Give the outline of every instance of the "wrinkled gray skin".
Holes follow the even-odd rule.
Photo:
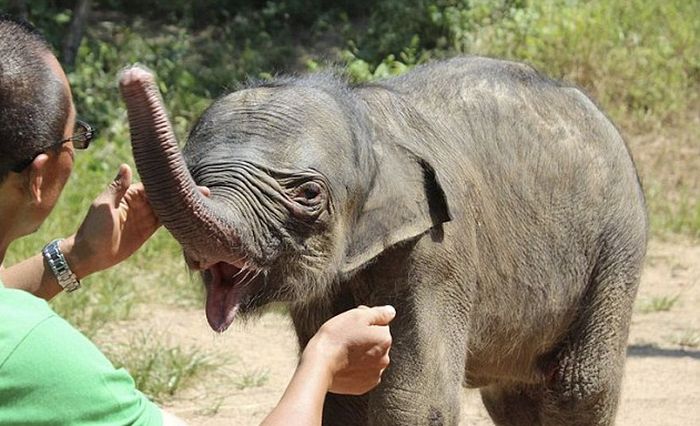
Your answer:
[[[391,365],[378,388],[360,397],[327,395],[324,425],[458,425],[460,387],[478,387],[490,415],[498,425],[613,425],[619,394],[629,322],[646,246],[647,224],[644,202],[634,165],[620,135],[603,113],[579,90],[548,80],[522,64],[479,58],[460,58],[415,69],[407,75],[370,85],[352,86],[330,75],[279,80],[238,91],[215,101],[195,126],[184,149],[185,168],[149,75],[136,68],[122,76],[122,88],[128,107],[137,166],[158,216],[183,246],[189,266],[200,269],[208,292],[207,315],[213,329],[223,332],[236,314],[244,316],[273,301],[290,301],[292,317],[302,348],[326,318],[357,305],[393,304],[397,309]],[[194,182],[211,188],[210,199],[198,194]]]

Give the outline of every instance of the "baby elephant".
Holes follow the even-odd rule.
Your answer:
[[[580,90],[548,79],[523,64],[470,56],[422,66],[401,77],[355,86],[332,74],[259,82],[216,100],[196,123],[181,154],[167,119],[153,75],[138,67],[124,71],[120,84],[127,105],[136,163],[156,214],[182,246],[189,266],[200,271],[207,291],[206,314],[212,329],[223,332],[237,315],[247,315],[272,302],[287,302],[302,348],[326,318],[356,305],[394,304],[392,364],[377,389],[362,396],[327,395],[324,425],[457,425],[461,387],[480,388],[484,404],[497,425],[613,425],[619,395],[629,323],[646,248],[647,224],[644,199],[630,154],[614,125]],[[204,197],[196,185],[208,186],[210,194]]]

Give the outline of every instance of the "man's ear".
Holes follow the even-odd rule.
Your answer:
[[[26,171],[28,175],[27,180],[28,189],[31,200],[34,204],[40,204],[42,201],[42,192],[44,188],[43,186],[47,179],[47,175],[49,166],[48,162],[50,157],[47,154],[43,153],[37,156],[28,167]]]

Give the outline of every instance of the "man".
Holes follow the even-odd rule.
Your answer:
[[[116,370],[91,342],[54,313],[45,302],[64,290],[76,290],[81,278],[122,261],[139,248],[157,230],[158,222],[148,204],[142,185],[131,183],[131,170],[123,164],[116,178],[94,202],[75,235],[48,243],[42,253],[0,272],[0,424],[133,424],[138,425],[181,424],[180,420],[162,411],[135,389],[133,379],[123,370]],[[62,68],[41,36],[32,27],[0,15],[0,264],[11,241],[36,230],[51,212],[72,170],[74,149],[87,149],[93,136],[92,128],[77,120],[69,85]],[[264,424],[320,424],[323,401],[326,391],[360,395],[375,386],[389,361],[388,355],[391,339],[387,325],[396,313],[391,307],[354,309],[329,320],[309,343],[286,392]]]

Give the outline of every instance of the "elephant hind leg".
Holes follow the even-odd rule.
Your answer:
[[[616,414],[624,366],[629,325],[641,271],[644,248],[642,244],[631,248],[627,247],[616,251],[608,251],[594,270],[587,292],[581,304],[577,319],[561,346],[552,358],[552,374],[546,383],[542,412],[542,425],[613,425]]]
[[[605,252],[593,272],[585,295],[580,304],[577,318],[559,347],[543,363],[545,380],[539,384],[513,384],[493,385],[482,390],[482,398],[491,416],[498,425],[548,425],[585,426],[614,424],[620,391],[626,351],[627,336],[634,301],[641,271],[644,244]]]

